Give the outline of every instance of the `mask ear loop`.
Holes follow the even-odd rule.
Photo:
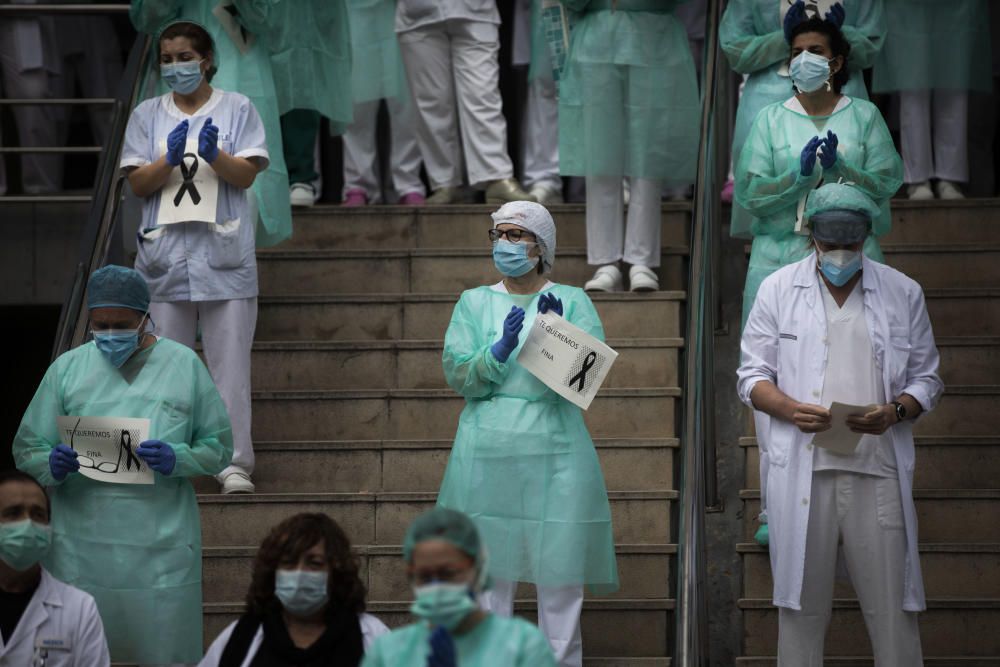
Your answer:
[[[474,596],[478,596],[491,587],[492,582],[488,572],[489,558],[488,550],[485,544],[481,544],[478,561],[476,565],[477,569],[476,578],[472,584],[471,591]]]

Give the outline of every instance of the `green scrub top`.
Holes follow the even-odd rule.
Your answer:
[[[455,308],[444,340],[443,365],[448,384],[466,399],[438,498],[438,505],[466,513],[474,520],[489,551],[489,575],[505,581],[524,581],[551,587],[586,584],[593,592],[606,595],[619,587],[608,495],[597,455],[580,409],[554,392],[517,363],[517,356],[536,315],[539,295],[510,295],[485,286],[464,292]],[[547,290],[562,300],[566,320],[603,341],[603,329],[593,304],[580,288],[556,284]],[[524,308],[527,315],[519,344],[506,363],[499,363],[489,349],[502,333],[502,323],[514,304]]]
[[[404,67],[394,26],[396,6],[395,0],[348,0],[353,65],[352,74],[352,88],[353,102],[358,103],[397,97],[409,103],[409,94]]]
[[[885,44],[874,65],[872,84],[874,92],[918,91],[931,89],[993,91],[989,3],[985,0],[885,0],[889,28]]]
[[[734,128],[732,156],[734,166],[739,163],[741,150],[756,116],[767,105],[784,101],[794,93],[790,78],[778,73],[789,60],[790,48],[785,38],[780,16],[780,5],[783,0],[731,0],[723,15],[719,30],[720,45],[733,70],[747,76],[739,102]],[[851,48],[848,60],[849,80],[842,90],[843,94],[856,99],[869,99],[861,71],[872,66],[883,43],[887,28],[882,0],[847,0],[843,3],[846,15],[842,31]],[[750,239],[751,214],[734,204],[731,217],[731,236]]]
[[[546,638],[537,627],[520,618],[504,618],[489,613],[474,629],[462,635],[453,635],[457,664],[463,667],[556,667],[556,663]],[[431,629],[427,623],[419,622],[398,629],[377,638],[364,657],[360,667],[426,667],[430,650]]]
[[[829,116],[810,116],[788,107],[794,100],[766,106],[756,118],[736,169],[734,199],[754,216],[751,228],[754,238],[743,297],[743,323],[745,323],[761,282],[777,269],[805,258],[812,250],[809,237],[794,232],[800,202],[822,182],[846,182],[855,185],[880,207],[881,215],[873,221],[873,230],[865,245],[865,254],[879,262],[885,261],[875,238],[885,235],[891,228],[890,199],[902,185],[903,173],[902,162],[879,110],[868,101],[846,97],[840,107]],[[801,176],[800,153],[805,144],[816,135],[822,136],[831,129],[839,138],[838,160],[832,169],[824,170],[818,160],[811,176]]]
[[[149,664],[197,663],[202,655],[201,527],[195,493],[187,477],[218,474],[229,464],[233,450],[230,422],[223,402],[205,366],[191,349],[167,339],[160,339],[151,347],[137,352],[119,370],[90,342],[60,356],[49,368],[24,415],[12,447],[17,466],[51,489],[53,546],[42,564],[59,580],[83,590],[95,597],[114,662]],[[150,437],[168,442],[176,454],[176,466],[169,477],[154,472],[154,485],[130,485],[99,482],[71,472],[62,483],[52,477],[48,462],[50,452],[60,441],[55,418],[66,415],[150,418]]]
[[[620,0],[613,12],[611,0],[562,0],[566,8],[583,13],[572,30],[568,62],[559,87],[559,142],[560,172],[564,175],[614,177],[628,176],[662,181],[667,187],[694,183],[699,139],[700,103],[696,73],[685,28],[672,12],[678,0]]]
[[[157,36],[168,22],[184,19],[199,23],[208,30],[214,41],[217,71],[211,83],[214,87],[241,93],[249,97],[260,116],[265,128],[270,163],[267,169],[257,175],[251,190],[259,215],[256,227],[256,243],[258,247],[274,246],[293,235],[288,176],[282,144],[277,97],[270,56],[266,48],[248,25],[236,26],[249,30],[244,52],[213,12],[220,3],[216,0],[132,0],[129,13],[133,24],[138,31]],[[139,101],[166,93],[169,89],[158,78],[158,58],[153,57]],[[252,0],[232,0],[239,13],[254,16]]]

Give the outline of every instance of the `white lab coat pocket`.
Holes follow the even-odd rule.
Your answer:
[[[902,386],[905,382],[906,372],[912,347],[909,338],[909,331],[906,327],[890,326],[889,347],[887,351],[890,376],[893,387]]]
[[[769,433],[766,437],[769,466],[783,468],[787,466],[789,460],[790,448],[797,446],[799,429],[793,424],[773,417],[769,421]]]
[[[225,270],[239,268],[245,263],[244,250],[242,246],[241,219],[237,219],[214,225],[210,225],[209,244],[207,261],[210,266],[215,269]]]
[[[136,263],[136,269],[141,273],[151,278],[159,277],[167,273],[171,265],[170,256],[170,240],[167,227],[155,227],[148,230],[139,230],[138,235],[138,245]]]
[[[890,478],[879,478],[875,480],[876,502],[876,513],[878,524],[882,529],[895,530],[902,530],[904,526],[904,520],[900,487],[898,480]]]

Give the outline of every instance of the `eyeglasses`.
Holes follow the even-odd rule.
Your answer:
[[[517,243],[526,237],[530,241],[534,241],[536,238],[535,234],[521,229],[512,229],[502,230],[494,228],[487,231],[491,242],[496,242],[505,236],[509,241]]]
[[[75,446],[75,435],[82,419],[78,419],[71,434],[70,447],[78,452],[77,459],[81,468],[89,468],[105,473],[113,474],[119,471],[123,452],[126,456],[126,470],[131,471],[133,464],[137,471],[141,470],[141,463],[134,453],[132,447],[132,435],[131,431],[121,430],[120,435],[118,454],[116,462],[106,461],[97,464],[92,457],[79,453]]]

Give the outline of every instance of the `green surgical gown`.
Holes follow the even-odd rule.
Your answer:
[[[537,627],[520,618],[504,618],[490,614],[469,632],[461,635],[453,635],[457,662],[462,667],[555,667],[556,663],[546,638]],[[364,657],[360,667],[426,667],[429,654],[431,629],[425,622],[419,622],[398,629],[377,638]]]
[[[394,27],[396,4],[395,0],[348,0],[353,65],[352,88],[353,102],[358,103],[389,98],[399,98],[408,102],[409,94],[399,46]]]
[[[211,83],[215,87],[244,94],[251,99],[265,126],[269,159],[268,168],[257,175],[251,191],[259,213],[256,229],[256,242],[258,247],[271,247],[292,236],[292,224],[288,176],[281,137],[277,96],[270,57],[266,48],[252,32],[252,28],[244,24],[242,28],[248,29],[245,52],[236,43],[213,12],[220,3],[216,0],[131,0],[130,17],[136,29],[156,37],[168,22],[184,19],[200,23],[210,32],[215,44],[215,59],[218,70]],[[158,59],[153,57],[140,100],[160,95],[168,91],[157,75]],[[241,12],[255,4],[250,0],[234,0],[234,4]]]
[[[551,587],[585,584],[596,593],[611,593],[619,587],[608,495],[598,459],[580,409],[551,390],[517,363],[517,356],[537,312],[539,294],[523,296],[503,293],[486,286],[464,292],[455,308],[444,340],[443,367],[448,384],[466,399],[438,499],[439,505],[467,513],[477,524],[489,552],[489,574],[504,581],[524,581]],[[547,291],[562,299],[566,320],[594,336],[603,339],[603,329],[593,304],[581,289],[557,284]],[[525,309],[527,315],[519,345],[505,364],[496,360],[489,348],[501,337],[503,320],[515,304]]]
[[[720,45],[732,68],[738,73],[748,75],[739,102],[734,130],[732,156],[734,166],[739,164],[740,153],[756,116],[767,105],[784,101],[794,93],[790,78],[778,73],[789,60],[790,48],[785,39],[779,11],[780,0],[731,0],[726,9],[719,28]],[[842,92],[853,98],[868,99],[861,70],[871,67],[882,45],[887,30],[882,0],[847,0],[844,4],[846,15],[843,32],[851,48],[848,64],[850,77]],[[733,205],[730,235],[749,239],[752,216],[738,205]]]
[[[812,250],[809,237],[794,232],[800,201],[822,182],[851,182],[879,205],[882,213],[873,223],[873,234],[865,243],[865,254],[877,261],[884,261],[876,238],[885,235],[891,228],[889,200],[902,185],[902,162],[879,110],[869,101],[847,98],[848,104],[828,116],[810,116],[790,109],[783,103],[769,105],[757,116],[741,155],[736,171],[734,199],[754,216],[751,229],[754,237],[743,298],[743,323],[745,323],[761,282],[777,269],[805,258]],[[813,136],[824,135],[831,129],[839,138],[838,159],[832,170],[824,170],[818,160],[811,176],[801,176],[800,157],[802,148]]]
[[[613,177],[626,176],[657,180],[675,186],[694,183],[699,135],[700,103],[695,69],[685,28],[672,12],[678,0],[620,0],[613,12],[610,0],[562,0],[567,9],[583,12],[572,31],[568,63],[560,84],[559,113],[559,143],[560,171],[563,175]]]
[[[993,91],[990,33],[990,7],[987,0],[885,0],[888,28],[885,45],[874,64],[872,84],[874,92],[917,91],[932,89]]]
[[[63,354],[50,366],[25,413],[12,445],[16,466],[51,488],[53,545],[43,564],[57,579],[86,591],[96,599],[114,662],[150,664],[197,663],[202,655],[201,530],[196,496],[188,477],[220,473],[232,457],[232,437],[228,414],[206,368],[192,349],[162,338],[151,347],[136,353],[119,370],[90,342]],[[176,466],[169,477],[154,472],[154,485],[105,484],[72,472],[61,484],[52,477],[48,462],[51,449],[61,442],[55,420],[60,415],[150,418],[150,437],[170,443],[176,454]]]

